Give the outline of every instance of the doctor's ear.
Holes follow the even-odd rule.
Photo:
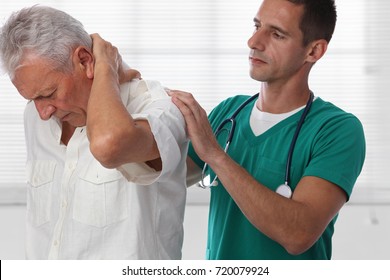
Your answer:
[[[89,79],[93,79],[94,75],[94,58],[92,52],[87,48],[83,46],[79,46],[81,47],[76,48],[73,54],[73,62],[75,66],[76,67],[80,67],[81,70],[84,71],[86,75]]]
[[[326,40],[322,39],[320,40],[316,40],[309,44],[308,52],[307,61],[313,63],[317,62],[325,53],[327,49],[328,43]]]

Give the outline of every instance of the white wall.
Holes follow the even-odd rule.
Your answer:
[[[368,260],[390,260],[390,205],[350,205],[342,209],[335,227],[335,233],[333,245],[333,259]]]
[[[374,205],[352,204],[344,207],[339,216],[336,226],[333,247],[333,259],[350,260],[374,260],[385,259],[390,260],[390,205]],[[183,247],[183,259],[204,259],[206,242],[208,211],[208,206],[205,201],[204,190],[193,187],[189,189],[189,197],[186,209],[184,226],[185,230],[185,237]],[[0,259],[24,259],[25,209],[24,204],[18,205],[4,205],[0,206],[0,221],[1,225],[0,236]]]
[[[0,235],[0,259],[24,259],[24,247],[25,225],[25,205],[0,205],[0,222],[1,226]]]

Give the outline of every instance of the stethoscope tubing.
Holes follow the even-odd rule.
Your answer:
[[[287,158],[285,174],[285,183],[288,187],[289,186],[290,180],[291,162],[292,162],[293,153],[295,146],[297,140],[301,129],[306,118],[307,114],[308,114],[314,99],[314,95],[310,90],[310,96],[305,108],[300,118],[291,143],[290,146]]]
[[[232,126],[229,133],[228,138],[225,145],[224,152],[227,153],[229,147],[234,135],[235,129],[235,119],[239,112],[248,104],[259,96],[259,93],[256,93],[241,104],[233,113],[230,118],[228,118],[222,121],[219,125],[214,133],[216,137],[222,130],[225,124],[229,123],[229,121],[232,125]],[[199,182],[200,187],[204,188],[208,188],[212,186],[216,186],[218,184],[217,180],[218,176],[216,175],[213,180],[209,185],[204,182],[206,169],[207,169],[208,165],[209,164],[205,163],[202,170],[201,179],[200,184]]]
[[[285,172],[284,185],[291,190],[291,187],[289,186],[290,180],[290,175],[292,158],[295,145],[304,122],[308,114],[314,99],[314,95],[312,91],[310,91],[310,96],[308,100],[304,110],[298,122],[297,127],[294,133],[292,141],[290,145],[286,163]],[[230,118],[228,118],[222,121],[217,128],[214,134],[217,136],[222,130],[226,123],[231,123],[232,125],[225,145],[224,152],[227,153],[232,140],[234,135],[235,127],[235,121],[236,117],[241,110],[248,104],[258,97],[260,93],[256,93],[256,94],[250,97],[241,104],[233,113]],[[208,166],[205,162],[202,172],[201,180],[199,185],[203,188],[207,188],[218,184],[217,180],[218,176],[216,175],[211,183],[207,185],[204,181],[205,177],[205,173]]]

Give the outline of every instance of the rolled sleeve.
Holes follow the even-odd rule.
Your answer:
[[[130,163],[123,165],[118,169],[128,180],[141,185],[148,185],[158,181],[163,181],[167,180],[173,176],[179,164],[181,164],[185,155],[183,151],[188,143],[185,130],[185,121],[180,111],[172,102],[165,92],[162,86],[157,82],[142,81],[135,87],[137,89],[130,96],[128,109],[132,116],[136,120],[144,120],[148,121],[159,151],[162,163],[162,170],[158,171],[154,170],[144,163]]]

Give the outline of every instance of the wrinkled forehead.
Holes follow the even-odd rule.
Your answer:
[[[15,70],[13,77],[11,79],[12,82],[17,89],[21,95],[27,99],[32,99],[36,98],[40,96],[41,92],[51,87],[53,83],[57,81],[59,78],[58,72],[54,71],[52,67],[48,64],[46,60],[42,59],[27,59],[22,61]]]
[[[13,80],[16,73],[20,69],[27,66],[28,65],[37,65],[43,63],[47,64],[48,67],[50,63],[38,55],[33,51],[28,49],[25,50],[23,50],[23,52],[20,56],[19,60],[14,62],[14,65],[11,65],[11,67],[9,75],[11,79],[12,80]]]

